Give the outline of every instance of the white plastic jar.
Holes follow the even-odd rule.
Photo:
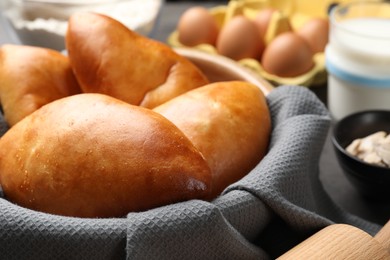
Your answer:
[[[325,50],[326,62],[326,66],[328,73],[328,106],[331,114],[336,121],[352,113],[365,110],[380,109],[390,110],[390,3],[382,1],[372,1],[370,2],[352,2],[348,4],[335,7],[331,12],[330,17],[331,24],[329,42]]]

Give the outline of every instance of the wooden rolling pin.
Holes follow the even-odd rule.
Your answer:
[[[390,219],[385,226],[373,237],[367,233],[355,227],[344,224],[337,224],[331,225],[321,230],[293,248],[278,258],[279,260],[294,259],[313,259],[320,260],[324,259],[341,260],[385,260],[390,259]]]

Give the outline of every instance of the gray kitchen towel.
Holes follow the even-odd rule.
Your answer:
[[[325,107],[309,89],[296,86],[281,86],[272,91],[267,98],[272,117],[273,128],[269,150],[265,158],[243,179],[229,186],[221,196],[210,202],[198,200],[187,201],[153,209],[145,212],[129,213],[126,217],[107,219],[85,219],[58,216],[37,212],[17,206],[7,201],[4,197],[0,198],[0,259],[269,259],[274,258],[309,236],[328,225],[335,223],[346,223],[360,228],[373,235],[379,230],[380,226],[345,212],[334,203],[325,192],[319,179],[319,159],[330,124],[330,118]]]

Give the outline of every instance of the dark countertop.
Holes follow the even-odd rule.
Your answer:
[[[338,164],[329,137],[324,146],[323,152],[320,159],[320,177],[325,189],[336,204],[345,210],[364,219],[383,225],[390,219],[390,201],[386,202],[371,201],[365,198],[361,197],[355,189],[346,178]],[[181,14],[189,7],[195,5],[202,5],[206,7],[211,7],[226,3],[226,1],[167,1],[161,11],[160,16],[152,37],[158,41],[166,42],[169,33],[173,31]],[[312,89],[320,99],[326,104],[326,86],[315,88]],[[4,28],[0,25],[0,44],[13,42],[6,34]]]

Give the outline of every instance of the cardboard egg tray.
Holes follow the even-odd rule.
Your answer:
[[[275,12],[270,21],[265,37],[265,42],[270,42],[283,28],[288,19],[294,31],[311,18],[318,17],[326,18],[328,14],[328,10],[333,1],[327,0],[316,1],[304,0],[239,0],[232,0],[226,5],[218,6],[209,10],[216,20],[220,29],[236,15],[243,15],[249,18],[253,19],[258,12],[264,8],[273,7],[281,12]],[[254,59],[248,58],[237,61],[242,65],[252,70],[270,82],[275,85],[298,85],[312,87],[322,85],[327,82],[327,75],[325,67],[325,54],[322,52],[314,55],[314,65],[312,69],[305,73],[299,76],[286,78],[277,76],[266,72],[259,61]],[[186,47],[181,44],[178,39],[178,31],[173,31],[168,39],[168,44],[174,47]],[[191,48],[195,48],[210,53],[218,55],[216,48],[208,44],[201,44]]]

